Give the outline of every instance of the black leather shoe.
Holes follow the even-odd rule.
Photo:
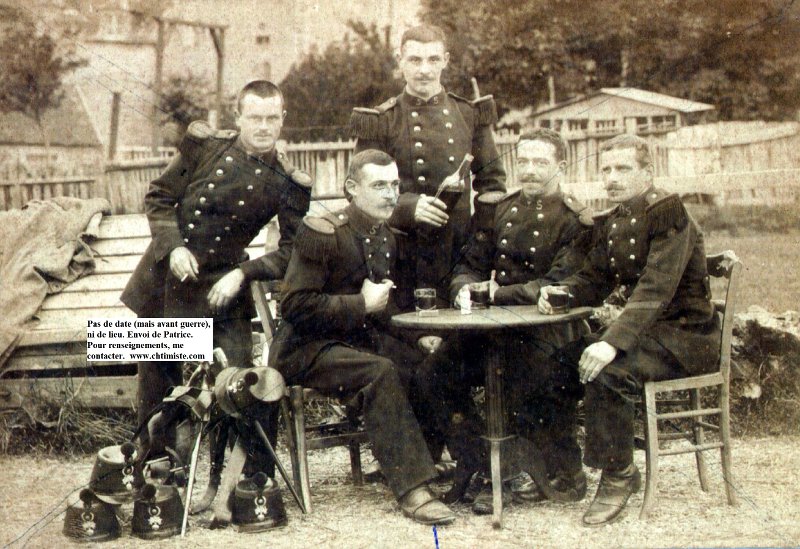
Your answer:
[[[455,519],[455,515],[451,509],[437,498],[430,490],[427,485],[424,484],[413,489],[400,498],[398,502],[403,514],[417,522],[427,525],[443,525],[452,523]]]
[[[435,468],[437,472],[438,476],[436,480],[442,482],[453,480],[457,467],[457,463],[453,460],[440,460],[435,464]]]
[[[485,484],[483,489],[476,497],[472,506],[473,512],[478,515],[488,515],[493,513],[493,494],[491,481],[490,483]],[[502,491],[502,502],[503,508],[505,508],[512,503],[513,497],[512,492],[504,481]]]
[[[587,483],[585,474],[582,471],[572,474],[561,472],[549,479],[550,492],[559,494],[558,502],[565,503],[581,501],[585,497],[587,490]],[[521,484],[515,489],[512,487],[514,499],[522,502],[537,503],[549,499],[547,495],[543,491],[534,480],[531,479]]]
[[[619,518],[630,496],[641,488],[641,476],[637,467],[632,463],[626,469],[619,471],[603,471],[597,492],[592,502],[583,517],[583,525],[588,526],[599,526],[613,521]]]
[[[512,492],[513,496],[516,501],[532,503],[537,503],[547,499],[546,495],[545,495],[533,479],[529,479],[514,488],[512,485]]]

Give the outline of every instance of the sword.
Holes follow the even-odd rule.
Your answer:
[[[261,425],[259,420],[254,419],[252,420],[258,434],[264,443],[268,451],[280,473],[287,485],[293,497],[303,513],[306,515],[307,511],[304,505],[296,491],[293,484],[290,480],[284,468],[278,459],[276,454]]]
[[[184,538],[185,536],[191,504],[191,500],[194,484],[199,452],[202,433],[202,428],[200,428],[196,439],[191,458],[189,473],[189,477],[185,499],[184,512],[181,531],[181,537]]]

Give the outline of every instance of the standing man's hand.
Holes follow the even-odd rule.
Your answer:
[[[460,192],[464,190],[465,186],[460,170],[456,170],[455,172],[449,175],[442,181],[441,186],[444,192]]]
[[[199,266],[195,257],[186,247],[177,247],[171,251],[169,258],[169,264],[171,273],[182,282],[188,279],[196,281],[199,274]]]
[[[445,210],[447,209],[447,205],[439,199],[422,194],[418,199],[414,215],[415,222],[419,223],[423,223],[437,227],[443,227],[447,222],[449,217]]]
[[[210,290],[207,297],[212,314],[218,314],[228,307],[231,302],[237,295],[241,289],[245,280],[244,272],[238,268],[224,275]]]
[[[388,304],[389,294],[394,285],[392,281],[388,279],[379,284],[373,283],[370,279],[365,279],[360,292],[364,299],[367,314],[379,312],[385,309]]]
[[[599,341],[588,346],[583,352],[579,362],[579,374],[581,383],[585,384],[593,381],[607,365],[615,359],[617,354],[617,349],[610,344],[604,341]]]

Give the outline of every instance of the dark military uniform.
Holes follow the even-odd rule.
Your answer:
[[[356,152],[371,149],[383,150],[396,160],[401,180],[401,193],[397,207],[389,223],[410,235],[409,264],[402,267],[407,269],[411,287],[430,287],[438,289],[440,297],[445,300],[452,269],[459,257],[466,238],[470,217],[470,189],[468,183],[462,192],[444,192],[440,197],[448,206],[449,221],[444,227],[438,228],[414,222],[414,214],[420,193],[434,197],[441,182],[458,168],[467,153],[473,154],[471,170],[474,175],[474,189],[479,194],[489,191],[504,191],[505,174],[492,136],[492,126],[497,120],[495,102],[490,95],[471,102],[443,91],[426,101],[404,92],[373,109],[355,108],[351,120],[351,129],[357,140]]]
[[[393,307],[377,314],[366,314],[364,298],[359,293],[366,278],[378,283],[393,276],[397,249],[395,236],[385,223],[377,223],[352,204],[343,211],[320,218],[307,218],[300,230],[287,272],[285,291],[281,306],[283,321],[270,348],[270,364],[282,372],[289,383],[295,382],[340,399],[364,415],[365,428],[373,445],[373,451],[394,493],[398,497],[436,476],[434,466],[406,395],[409,371],[422,356],[415,349],[390,334],[388,323]]]
[[[597,217],[593,246],[581,270],[560,283],[568,285],[576,303],[580,305],[598,305],[611,293],[622,307],[620,315],[598,334],[570,345],[564,350],[561,361],[577,376],[577,364],[584,348],[595,341],[605,341],[618,349],[617,358],[605,367],[596,379],[585,386],[586,428],[585,463],[591,467],[615,469],[627,466],[632,460],[634,403],[639,397],[644,382],[709,372],[716,368],[719,350],[720,326],[710,300],[710,291],[702,233],[677,196],[652,188],[644,194]]]
[[[231,366],[250,366],[252,353],[250,322],[254,312],[249,292],[243,289],[222,314],[212,315],[207,299],[211,287],[226,274],[238,267],[244,272],[246,279],[282,279],[289,258],[296,228],[308,209],[311,189],[295,182],[291,177],[292,169],[275,150],[258,157],[247,156],[234,131],[214,131],[204,122],[194,122],[178,147],[179,151],[161,176],[152,182],[145,198],[146,211],[151,228],[152,240],[121,296],[121,300],[141,317],[214,317],[214,345],[223,348]],[[169,386],[181,384],[180,362],[145,362],[139,364],[139,387],[138,404],[140,421],[161,401]],[[278,250],[250,261],[244,249],[264,226],[277,215],[281,232]],[[199,266],[198,280],[179,281],[169,270],[169,256],[173,249],[186,246],[196,258]]]
[[[583,322],[568,326],[543,327],[535,332],[514,331],[488,340],[476,341],[472,338],[455,338],[447,341],[437,354],[438,360],[426,361],[418,372],[417,381],[420,391],[435,402],[443,402],[446,408],[435,411],[436,430],[445,432],[452,412],[456,411],[470,418],[476,418],[469,390],[471,385],[483,385],[484,372],[479,358],[486,344],[503,345],[506,349],[509,366],[505,373],[510,408],[516,417],[518,432],[527,438],[534,438],[550,460],[552,473],[569,467],[580,469],[580,451],[569,427],[580,393],[575,386],[568,388],[553,376],[559,375],[559,368],[547,368],[547,358],[555,349],[586,332]],[[491,270],[495,270],[499,286],[494,297],[495,306],[536,304],[540,287],[555,283],[579,270],[590,246],[592,219],[590,210],[571,195],[558,193],[529,200],[521,191],[509,193],[485,193],[478,200],[495,208],[490,222],[476,231],[462,261],[456,266],[450,293],[452,302],[463,285],[489,279]]]

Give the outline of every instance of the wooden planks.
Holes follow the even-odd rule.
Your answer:
[[[0,409],[20,407],[25,400],[33,396],[58,403],[68,400],[80,405],[95,408],[134,408],[136,401],[137,376],[82,377],[5,379],[0,384]]]

